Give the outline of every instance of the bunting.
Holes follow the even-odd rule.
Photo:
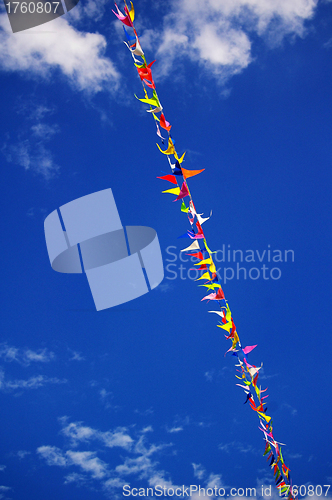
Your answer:
[[[192,229],[180,237],[189,237],[194,241],[180,252],[188,251],[191,257],[199,260],[195,264],[203,273],[196,281],[202,286],[212,291],[200,300],[209,302],[214,301],[220,309],[208,311],[218,315],[220,319],[217,326],[224,331],[226,339],[231,340],[231,346],[225,354],[229,353],[237,358],[236,368],[239,375],[234,375],[243,382],[236,385],[243,389],[246,397],[244,404],[248,403],[252,410],[256,412],[259,420],[259,430],[263,433],[265,444],[264,456],[268,454],[267,459],[272,470],[279,496],[291,500],[295,499],[289,474],[290,470],[285,464],[281,449],[282,444],[276,441],[273,434],[272,417],[268,415],[265,400],[269,395],[261,396],[266,390],[257,385],[259,375],[262,365],[258,367],[248,363],[248,356],[258,345],[242,346],[229,306],[222,289],[213,259],[214,252],[209,248],[201,225],[210,218],[197,213],[187,181],[192,177],[200,174],[206,169],[192,170],[182,168],[185,152],[179,157],[170,133],[172,125],[166,120],[152,75],[152,66],[155,60],[148,64],[139,40],[134,24],[135,11],[131,1],[129,10],[125,0],[124,15],[115,3],[114,14],[122,23],[133,30],[133,36],[124,29],[127,40],[125,44],[131,53],[142,84],[145,97],[139,98],[135,95],[138,100],[150,107],[146,111],[152,114],[157,126],[157,136],[164,142],[159,126],[168,133],[167,148],[163,149],[157,144],[158,148],[162,154],[166,155],[171,169],[171,173],[157,178],[171,183],[177,187],[164,190],[163,193],[170,193],[176,195],[175,201],[182,200],[180,210],[188,216]],[[147,88],[152,90],[152,96],[149,97]],[[185,202],[185,198],[189,198],[189,208]],[[200,280],[206,280],[203,285]]]

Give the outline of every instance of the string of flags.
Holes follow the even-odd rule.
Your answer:
[[[125,0],[124,15],[115,3],[116,12],[112,11],[123,24],[124,34],[126,39],[125,44],[130,52],[142,84],[144,95],[143,99],[135,96],[140,102],[149,106],[146,111],[152,115],[156,125],[156,132],[163,146],[167,140],[167,148],[163,150],[157,142],[157,146],[161,153],[167,156],[171,173],[157,178],[174,185],[161,192],[175,195],[174,202],[181,200],[180,210],[187,215],[190,228],[182,237],[189,237],[192,241],[190,245],[180,251],[198,260],[195,265],[203,273],[197,280],[198,286],[206,288],[209,293],[200,300],[209,302],[213,301],[218,306],[218,310],[208,311],[219,315],[219,322],[217,326],[223,331],[226,339],[231,341],[231,346],[226,352],[236,357],[236,378],[240,381],[236,385],[243,389],[246,398],[244,404],[248,403],[252,410],[256,412],[259,420],[259,429],[263,434],[265,448],[263,456],[267,456],[267,460],[274,476],[276,486],[279,491],[279,495],[290,500],[295,500],[293,493],[289,467],[285,464],[282,452],[283,443],[275,440],[273,433],[272,417],[268,415],[265,400],[268,396],[267,388],[263,389],[258,384],[259,373],[262,367],[249,364],[248,356],[258,345],[243,346],[236,328],[229,305],[220,283],[213,257],[214,252],[209,248],[202,226],[212,216],[204,217],[196,211],[194,201],[187,182],[189,178],[200,174],[206,169],[196,170],[189,170],[182,167],[185,151],[180,157],[176,150],[170,131],[172,126],[166,119],[162,105],[160,101],[152,75],[152,67],[156,60],[148,63],[140,43],[138,35],[134,25],[135,11],[132,1],[129,8]],[[132,29],[129,33],[125,27]]]

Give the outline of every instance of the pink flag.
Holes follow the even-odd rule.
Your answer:
[[[189,195],[189,192],[187,186],[185,182],[183,182],[180,192],[176,199],[172,201],[176,201],[181,199]]]
[[[254,346],[248,346],[242,349],[242,351],[245,353],[243,354],[248,354],[250,352],[256,347],[258,346],[256,345],[252,345]]]

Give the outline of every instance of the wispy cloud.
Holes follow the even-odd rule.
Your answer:
[[[85,358],[80,352],[76,351],[71,351],[72,355],[72,358],[71,356],[70,361],[84,361],[85,359]]]
[[[5,144],[2,149],[7,161],[7,162],[16,164],[22,167],[26,170],[29,170],[36,174],[41,175],[45,180],[49,180],[57,175],[60,167],[55,163],[52,153],[41,143],[35,144],[26,138],[25,140],[20,141],[13,144]]]
[[[204,373],[204,375],[207,381],[212,382],[214,374],[214,373],[213,369],[212,371],[208,371]]]
[[[58,448],[54,446],[42,446],[37,449],[37,453],[46,460],[47,465],[54,466],[52,465],[63,467],[67,466],[67,460],[62,451]]]
[[[173,483],[169,474],[160,465],[160,461],[163,455],[167,454],[168,448],[174,453],[173,445],[169,443],[152,443],[148,441],[146,433],[151,428],[149,426],[139,432],[133,425],[131,437],[125,428],[117,428],[106,432],[86,426],[79,422],[68,422],[68,417],[64,417],[59,420],[62,426],[62,434],[70,438],[69,446],[64,446],[63,450],[55,446],[41,446],[36,450],[38,455],[48,466],[56,466],[66,471],[65,484],[74,484],[91,488],[94,492],[99,489],[112,498],[123,498],[122,489],[125,484],[132,484],[138,481],[143,485],[153,488],[157,486],[176,489],[183,487]],[[199,479],[201,485],[207,488],[223,487],[221,476],[217,474],[207,472],[202,465],[193,463],[194,477]],[[122,438],[120,440],[120,454],[116,450],[113,438],[118,434],[124,434],[130,438],[130,446],[123,445]],[[195,493],[191,496],[192,500],[201,498]],[[107,449],[109,445],[108,439],[111,435],[111,450]],[[97,446],[96,450],[91,449],[95,440]],[[76,449],[84,445],[85,449]],[[88,452],[85,447],[89,447]]]
[[[144,427],[140,432],[143,434],[150,432],[153,432],[153,428],[150,424],[149,426]]]
[[[62,434],[69,438],[72,446],[78,446],[79,443],[86,442],[93,440],[97,440],[103,443],[107,448],[120,447],[129,450],[132,446],[133,440],[129,435],[126,428],[122,427],[117,428],[113,431],[102,432],[87,426],[82,425],[82,422],[77,422],[67,423],[67,417],[62,417],[60,420],[63,426],[62,431],[61,429]]]
[[[6,500],[10,500],[10,498],[6,496],[12,489],[12,488],[7,486],[1,485],[0,488],[0,499]]]
[[[25,458],[27,456],[31,454],[31,452],[24,450],[19,450],[17,453],[17,455],[21,460]]]
[[[74,422],[68,423],[68,417],[63,417],[59,420],[62,426],[61,433],[69,439],[70,449],[62,450],[55,446],[43,445],[36,450],[38,455],[50,466],[56,466],[66,469],[76,467],[79,471],[71,471],[65,478],[65,483],[87,484],[92,479],[101,481],[102,488],[108,492],[114,492],[128,482],[128,476],[133,476],[141,480],[145,479],[149,485],[162,484],[173,484],[167,479],[165,471],[159,469],[156,457],[172,444],[148,444],[146,438],[146,433],[153,429],[147,428],[143,429],[143,433],[139,432],[136,438],[129,435],[127,429],[122,427],[107,431],[101,431],[84,425],[80,422]],[[113,449],[117,447],[121,449],[120,463],[113,468],[98,456],[101,446],[105,447],[102,453],[105,457],[105,449]],[[94,441],[98,443],[98,451],[76,449],[80,446],[92,446]],[[126,452],[128,456],[121,456]]]
[[[199,464],[192,463],[192,464],[194,471],[194,476],[198,478],[201,481],[206,474],[206,470],[201,466],[203,465]]]
[[[76,466],[80,467],[83,471],[89,473],[93,478],[102,479],[107,473],[107,464],[97,457],[95,452],[85,451],[77,451],[69,450],[64,453],[58,448],[54,446],[42,446],[37,449],[37,453],[43,458],[45,458],[47,465],[65,467]]]
[[[325,49],[329,49],[332,48],[332,36],[328,41],[323,44],[323,46]]]
[[[6,343],[2,343],[0,346],[0,358],[7,362],[16,362],[23,366],[28,366],[32,363],[47,363],[55,359],[55,354],[47,349],[46,348],[37,350],[33,350],[28,348],[19,348],[12,346],[10,346]]]
[[[205,372],[204,375],[206,381],[210,382],[226,377],[227,373],[232,373],[232,371],[230,367],[226,366],[225,365],[222,369],[217,371],[218,370],[213,369]]]
[[[49,377],[42,375],[33,376],[27,379],[21,379],[9,380],[5,379],[5,375],[3,371],[0,371],[0,391],[8,392],[16,390],[31,389],[36,389],[44,386],[48,384],[62,384],[67,383],[67,379],[60,379],[56,377]]]
[[[189,58],[205,67],[223,83],[231,76],[245,69],[254,58],[253,53],[253,39],[258,36],[263,38],[270,46],[276,46],[288,35],[305,36],[305,21],[312,17],[318,0],[281,0],[277,2],[257,0],[208,0],[202,3],[198,0],[186,0],[179,2],[173,0],[171,12],[164,18],[164,27],[161,37],[158,53],[163,63],[161,73],[165,76],[169,74],[170,67],[177,60],[184,57]]]
[[[149,408],[147,409],[142,411],[137,409],[134,412],[140,415],[141,416],[147,416],[153,414],[154,412],[153,408]]]
[[[95,22],[98,22],[103,16],[105,12],[105,5],[107,2],[107,0],[88,0],[85,2],[81,2],[73,9],[69,12],[68,19],[78,24],[82,20],[86,21],[87,17],[91,19]]]
[[[57,124],[48,124],[41,121],[45,115],[52,113],[52,109],[42,105],[37,105],[30,100],[25,103],[19,98],[16,108],[17,114],[25,116],[14,140],[8,133],[6,141],[1,147],[1,151],[4,155],[8,163],[12,163],[43,177],[47,181],[56,176],[59,172],[60,168],[56,163],[52,153],[46,145],[60,130]]]
[[[105,477],[107,473],[107,464],[97,457],[95,453],[88,451],[82,452],[70,450],[66,452],[66,458],[70,465],[75,465],[80,467],[84,471],[92,475],[92,477],[100,479]]]
[[[18,95],[17,102],[14,107],[14,111],[19,115],[23,116],[26,120],[34,121],[38,123],[55,113],[56,109],[54,106],[50,106],[45,103],[41,103],[36,99],[32,97],[28,99]]]
[[[291,404],[286,403],[282,403],[281,408],[281,409],[285,409],[290,412],[292,416],[295,416],[297,413],[297,409],[290,405]]]
[[[223,444],[222,442],[218,447],[221,451],[228,453],[234,452],[234,451],[246,454],[249,453],[257,454],[258,452],[253,446],[236,441],[231,441],[233,442]]]
[[[53,135],[59,132],[59,128],[56,124],[51,126],[45,123],[40,122],[30,128],[34,136],[45,140],[49,140]]]
[[[169,429],[167,429],[167,432],[170,433],[177,433],[183,431],[183,427],[181,426],[177,426],[173,427]]]

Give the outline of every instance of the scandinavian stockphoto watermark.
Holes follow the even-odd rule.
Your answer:
[[[209,497],[257,497],[266,498],[272,496],[272,489],[271,485],[261,485],[261,487],[243,488],[244,487],[234,488],[226,488],[218,486],[204,487],[200,485],[180,486],[169,486],[157,485],[153,487],[143,488],[132,487],[127,484],[122,487],[122,495],[126,497],[149,497],[153,498],[158,497],[178,497],[185,498],[195,496],[195,498],[200,497],[204,498]],[[286,486],[287,492],[283,492],[279,488],[279,496],[286,498],[291,493],[294,497],[298,496],[302,497],[309,496],[323,496],[327,497],[331,485],[300,485]]]
[[[244,250],[240,249],[233,249],[230,244],[223,244],[221,248],[213,253],[213,259],[216,267],[219,280],[225,284],[229,281],[234,280],[251,280],[255,281],[259,279],[268,280],[279,280],[282,275],[282,265],[286,263],[294,263],[295,259],[295,252],[291,249],[283,250],[271,248],[270,244],[264,249],[258,250],[248,249]],[[179,251],[176,246],[167,246],[166,251],[167,256],[165,259],[165,278],[169,280],[182,279],[198,280],[202,273],[197,266],[191,267],[199,262],[196,257],[192,257],[186,252]]]
[[[173,486],[173,487],[158,485],[152,488],[131,488],[130,485],[124,485],[122,494],[125,496],[156,497],[180,497],[185,498],[194,495],[200,497],[233,497],[244,496],[246,497],[251,496],[256,497],[257,493],[256,488],[236,488],[226,489],[218,486],[208,487],[202,487],[201,485],[179,486]],[[271,486],[266,487],[262,484],[262,495],[267,496],[271,496]]]
[[[142,226],[123,226],[121,221],[113,195],[112,190],[108,188],[76,199],[65,204],[48,215],[44,222],[46,244],[52,270],[62,273],[85,273],[97,311],[109,308],[135,299],[157,287],[164,278],[164,271],[161,251],[157,234],[153,228]]]

